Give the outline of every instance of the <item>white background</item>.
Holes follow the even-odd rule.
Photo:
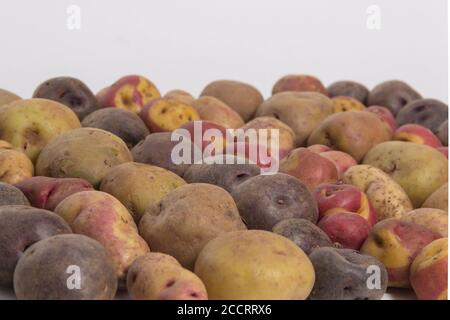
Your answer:
[[[111,83],[123,75],[133,73],[145,75],[157,84],[162,92],[177,88],[185,89],[197,95],[208,82],[220,78],[238,79],[255,84],[267,98],[274,82],[285,73],[307,73],[319,76],[326,85],[336,80],[345,79],[358,80],[371,87],[384,80],[396,78],[406,80],[425,96],[447,101],[447,0],[271,0],[77,0],[25,0],[4,1],[0,1],[0,87],[11,90],[28,98],[39,83],[53,76],[68,75],[80,78],[95,91]],[[67,16],[66,9],[71,3],[81,7],[81,30],[70,31],[66,26]],[[366,26],[368,15],[365,10],[371,5],[378,5],[381,10],[381,30],[369,30]]]

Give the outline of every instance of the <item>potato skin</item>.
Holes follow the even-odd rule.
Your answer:
[[[193,103],[195,99],[189,92],[182,90],[178,89],[174,89],[167,92],[163,97],[164,98],[176,100],[183,103],[190,105],[193,105]]]
[[[85,117],[82,122],[82,126],[101,129],[110,132],[119,137],[126,143],[129,149],[135,146],[140,141],[144,139],[150,133],[145,124],[140,118],[139,116],[132,112],[124,109],[114,108],[103,108],[92,113]]]
[[[260,230],[250,230],[246,231],[238,231],[226,233],[210,241],[201,252],[195,264],[195,272],[202,280],[208,291],[209,298],[215,300],[260,300],[281,299],[302,300],[307,298],[314,284],[315,274],[313,267],[306,254],[291,241],[274,233]]]
[[[331,241],[327,234],[309,220],[296,218],[289,218],[291,219],[286,219],[279,222],[273,227],[272,231],[291,240],[308,255],[316,248],[321,247],[329,247],[333,246]]]
[[[410,199],[400,185],[393,180],[385,173],[381,170],[375,167],[367,165],[357,165],[349,168],[344,174],[342,179],[344,183],[353,185],[357,187],[366,194],[370,202],[375,209],[378,221],[379,221],[389,218],[399,218],[413,209]]]
[[[388,280],[388,275],[386,269],[381,262],[370,256],[361,254],[356,251],[349,249],[325,248],[318,248],[313,250],[309,257],[314,267],[316,274],[316,280],[313,289],[309,298],[311,300],[377,300],[381,299],[387,288]],[[380,282],[380,287],[375,289],[369,289],[367,285],[369,281],[370,275],[374,273],[371,268],[379,268],[381,277]]]
[[[225,190],[219,187],[207,184],[195,183],[181,186],[165,196],[158,202],[149,207],[139,224],[139,231],[143,238],[147,241],[154,251],[165,253],[174,257],[187,269],[192,270],[198,254],[207,242],[221,234],[226,232],[246,229],[232,198]]]
[[[446,183],[440,187],[431,194],[425,201],[422,206],[424,208],[434,208],[443,210],[448,212],[448,183]]]
[[[339,81],[335,82],[328,86],[327,90],[328,94],[331,98],[339,96],[348,96],[353,98],[359,101],[365,105],[369,94],[369,90],[363,85],[359,83],[352,81],[348,81],[342,80],[344,81]]]
[[[6,183],[0,182],[0,208],[1,206],[12,205],[22,205],[29,206],[30,204],[27,198],[22,192],[21,190],[12,185]]]
[[[5,105],[11,102],[22,99],[19,96],[11,92],[0,88],[0,106]]]
[[[447,104],[437,100],[433,99],[419,99],[409,103],[403,108],[399,112],[396,117],[396,120],[399,126],[406,124],[412,123],[421,125],[427,128],[436,133],[439,127],[444,121],[448,119],[448,108]]]
[[[242,218],[249,229],[253,229],[272,230],[275,224],[285,219],[292,218],[301,218],[309,220],[314,223],[318,220],[318,210],[314,198],[305,185],[296,178],[286,174],[279,173],[271,175],[259,175],[251,178],[240,184],[233,190],[232,194]]]
[[[68,235],[57,235],[38,242],[28,248],[18,262],[14,275],[14,290],[18,299],[47,300],[102,300],[113,299],[117,289],[117,279],[114,272],[114,264],[105,249],[96,241],[85,236],[72,234]],[[69,266],[76,266],[80,268],[81,282],[80,289],[68,290],[70,271]]]
[[[29,158],[23,153],[15,150],[5,149],[0,149],[0,182],[15,184],[32,177],[34,173],[34,169],[33,164]]]
[[[289,74],[279,79],[274,85],[272,89],[272,94],[274,95],[281,92],[291,91],[302,92],[318,92],[322,94],[327,95],[326,89],[320,80],[314,76],[309,75],[297,74]]]
[[[136,259],[128,271],[127,282],[128,291],[132,299],[141,300],[207,300],[207,294],[205,286],[202,282],[195,274],[181,266],[176,259],[168,255],[160,253],[149,253]]]
[[[202,96],[195,100],[192,105],[197,111],[199,113],[200,119],[213,122],[222,126],[226,128],[231,128],[235,129],[239,128],[244,125],[244,122],[240,115],[233,109],[220,100],[214,97],[206,96]]]
[[[34,243],[54,235],[59,234],[72,233],[69,225],[61,218],[52,212],[45,210],[22,205],[8,205],[0,207],[0,257],[0,286],[11,286],[13,281],[13,272],[18,260],[22,256],[25,249]]]
[[[418,224],[423,226],[442,237],[448,237],[448,213],[443,210],[431,208],[420,208],[411,211],[404,215],[400,220],[413,223]]]

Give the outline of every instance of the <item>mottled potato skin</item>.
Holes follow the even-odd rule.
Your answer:
[[[378,221],[379,221],[389,218],[399,218],[413,209],[411,202],[407,195],[400,185],[393,180],[383,171],[375,167],[367,165],[357,165],[349,168],[345,173],[342,179],[344,183],[353,185],[357,187],[366,194],[369,200],[376,212]]]
[[[374,146],[382,142],[390,140],[391,136],[391,132],[379,118],[374,114],[368,112],[350,111],[348,112],[339,112],[329,117],[318,126],[311,134],[308,140],[308,145],[321,144],[336,150],[342,151],[349,154],[359,163],[366,153]]]
[[[212,82],[205,87],[199,96],[211,96],[217,98],[236,111],[241,116],[244,121],[247,121],[251,119],[257,109],[263,101],[263,96],[256,88],[251,85],[242,82],[229,80],[218,80]]]
[[[137,258],[128,271],[127,280],[128,291],[132,299],[143,300],[207,300],[207,294],[205,286],[195,274],[188,270],[183,268],[176,259],[168,255],[160,253],[149,253],[144,256]]]
[[[8,141],[16,149],[22,151],[34,162],[43,148],[52,140],[62,134],[69,131],[80,127],[80,123],[75,113],[69,108],[64,105],[54,101],[43,99],[28,99],[15,101],[0,108],[0,139]]]
[[[195,99],[189,92],[182,90],[178,89],[174,89],[166,93],[163,97],[164,98],[176,100],[183,103],[190,105],[193,105]]]
[[[82,235],[57,235],[43,240],[31,246],[20,259],[14,274],[14,290],[18,299],[45,300],[107,300],[114,298],[117,288],[117,279],[115,275],[113,262],[101,244],[94,240]],[[75,274],[69,266],[76,266],[80,268],[80,289],[69,289],[67,284],[71,283],[69,277]]]
[[[231,128],[236,129],[244,125],[244,121],[238,113],[230,107],[220,100],[214,97],[207,96],[203,96],[195,100],[192,104],[199,114],[200,119],[213,122],[222,126],[226,128]]]
[[[409,103],[403,108],[399,111],[396,117],[396,120],[399,126],[410,123],[418,124],[426,127],[435,133],[436,133],[439,127],[442,123],[448,119],[448,108],[447,104],[437,100],[433,99],[419,99]]]
[[[105,248],[113,259],[115,266],[115,272],[121,283],[125,280],[127,270],[136,258],[149,252],[149,248],[147,244],[139,235],[135,224],[132,217],[125,207],[116,199],[112,196],[106,193],[98,191],[84,191],[72,195],[65,199],[56,207],[55,212],[69,223],[74,233],[83,234],[100,242]]]
[[[9,91],[2,89],[0,89],[0,106],[7,104],[13,101],[20,100],[21,98],[17,95]]]
[[[448,120],[445,120],[438,128],[436,132],[436,134],[444,146],[448,146]]]
[[[422,206],[424,208],[435,208],[440,209],[446,211],[448,211],[448,183],[446,183],[440,187],[431,194],[425,201]]]
[[[398,80],[390,80],[381,83],[376,86],[370,91],[367,102],[367,105],[371,106],[374,105],[382,106],[386,107],[395,115],[406,105],[412,101],[419,99],[421,99],[421,95],[406,83]]]
[[[296,218],[292,218],[290,219],[286,219],[281,221],[274,226],[272,231],[277,234],[284,236],[292,241],[308,255],[316,248],[321,247],[329,247],[333,246],[332,242],[326,233],[309,220]]]
[[[434,232],[438,234],[442,237],[448,237],[448,213],[443,210],[432,208],[420,208],[409,212],[403,216],[400,220],[410,222],[421,225]]]
[[[71,229],[67,223],[53,212],[21,205],[6,205],[0,207],[0,257],[0,286],[11,286],[13,281],[13,274],[17,262],[27,248],[34,243],[51,236],[59,234],[71,233]]]
[[[253,229],[272,230],[274,225],[282,220],[290,218],[301,218],[309,220],[315,223],[318,218],[318,212],[315,201],[313,197],[305,185],[296,178],[286,174],[280,173],[271,175],[261,175],[253,177],[240,184],[233,190],[232,195],[238,208],[239,212],[249,229]]]
[[[27,205],[29,206],[30,204],[28,200],[21,190],[9,184],[4,183],[0,181],[0,208],[1,206],[12,205]]]
[[[282,77],[275,83],[272,90],[272,94],[274,95],[281,92],[291,91],[304,92],[318,92],[327,95],[326,89],[322,83],[319,79],[315,77],[310,75],[295,74],[291,74]]]
[[[394,141],[389,141],[376,146],[368,152],[364,159],[364,164],[368,164],[379,168],[385,172],[405,190],[415,208],[420,207],[425,200],[436,190],[445,183],[447,182],[448,166],[448,160],[442,153],[431,147],[410,142]]]
[[[15,150],[4,149],[0,149],[0,181],[5,183],[12,184],[18,183],[24,180],[32,177],[34,173],[34,169],[33,164],[29,158],[23,153]]]
[[[380,300],[386,291],[388,282],[388,276],[385,266],[375,258],[367,255],[363,255],[356,251],[348,249],[326,248],[318,248],[313,250],[309,257],[314,267],[316,274],[316,280],[313,289],[308,299],[312,300]],[[380,288],[368,289],[368,283],[372,283],[369,278],[374,272],[372,268],[376,268],[381,271]]]
[[[91,128],[79,128],[62,135],[55,139],[44,148],[39,157],[36,164],[36,174],[46,176],[58,178],[72,177],[84,179],[91,183],[94,187],[98,186],[101,180],[109,169],[119,164],[132,161],[132,156],[125,143],[118,137],[104,130]]]
[[[115,167],[110,170],[103,179],[100,186],[100,190],[110,194],[117,198],[129,211],[137,224],[144,214],[146,209],[152,204],[158,201],[164,196],[173,190],[185,184],[184,180],[170,171],[154,166],[133,162],[128,162]]]
[[[100,106],[94,94],[83,82],[78,79],[70,77],[58,77],[56,78],[48,79],[37,87],[33,94],[33,98],[41,98],[56,101],[69,107],[80,119],[100,108]]]
[[[314,284],[315,274],[313,267],[306,254],[291,241],[275,233],[259,230],[249,230],[225,233],[209,242],[200,253],[195,265],[195,272],[205,284],[210,299],[231,300],[266,300],[277,299],[302,300],[307,298]]]
[[[140,118],[139,116],[132,112],[124,109],[114,108],[106,108],[93,112],[83,119],[82,124],[83,127],[88,127],[102,129],[112,133],[121,138],[127,145],[129,149],[135,146],[138,142],[142,140],[150,133],[145,124]]]
[[[307,138],[316,127],[327,117],[332,114],[334,110],[333,103],[328,97],[316,92],[283,92],[274,95],[262,103],[258,109],[256,115],[257,117],[266,116],[274,117],[288,125],[294,132],[296,136],[296,145],[301,146],[305,145]]]
[[[338,81],[331,84],[327,89],[328,94],[330,97],[343,96],[348,96],[353,98],[359,101],[365,105],[368,97],[369,91],[365,86],[359,83],[352,81],[347,81]]]
[[[221,234],[226,232],[246,229],[232,198],[225,190],[219,187],[207,184],[195,183],[182,186],[169,193],[158,202],[150,206],[139,224],[139,231],[142,236],[151,246],[153,251],[166,253],[176,258],[183,267],[192,270],[198,254],[207,242]]]

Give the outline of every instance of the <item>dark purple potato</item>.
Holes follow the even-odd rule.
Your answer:
[[[11,185],[1,182],[0,183],[0,206],[13,205],[25,205],[29,206],[30,204],[27,198],[22,192],[21,190]],[[0,233],[2,232],[0,229]]]
[[[447,104],[437,100],[433,99],[420,99],[410,103],[403,108],[396,116],[396,120],[399,126],[410,123],[418,124],[428,128],[435,133],[437,132],[439,127],[442,123],[448,119],[448,108]]]
[[[441,141],[444,146],[448,146],[448,120],[446,120],[439,126],[437,131],[436,134]]]
[[[377,105],[386,107],[395,115],[405,106],[409,103],[415,100],[422,98],[420,94],[414,90],[414,89],[404,82],[397,80],[389,80],[391,81],[386,81],[379,84],[370,91],[367,101],[367,105],[370,106]]]
[[[39,85],[33,94],[33,98],[42,98],[56,101],[65,105],[72,109],[77,116],[81,120],[87,115],[100,108],[100,106],[95,96],[89,88],[81,81],[75,78],[69,77],[56,77],[48,80]]]
[[[328,94],[331,98],[338,96],[348,96],[353,98],[359,101],[364,104],[366,104],[368,95],[369,95],[369,90],[363,85],[359,83],[352,81],[338,81],[331,84],[327,89]]]

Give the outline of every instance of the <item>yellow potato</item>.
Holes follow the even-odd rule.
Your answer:
[[[23,153],[15,150],[5,149],[0,149],[0,182],[11,184],[15,184],[32,177],[34,172],[34,168],[32,163],[30,159]]]

